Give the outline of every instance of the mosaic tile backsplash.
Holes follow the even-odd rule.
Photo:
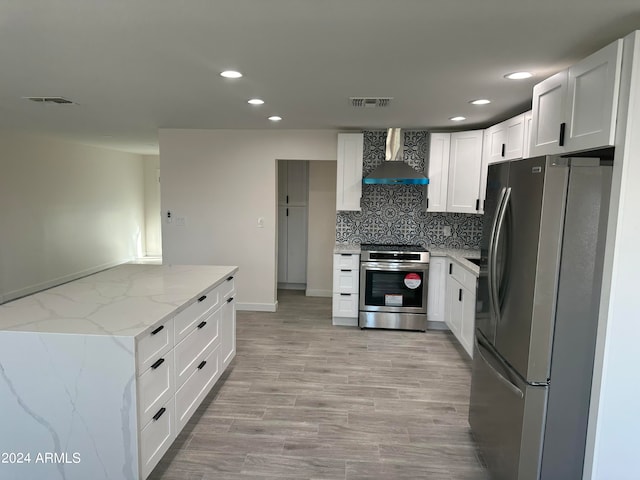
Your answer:
[[[427,248],[463,248],[472,249],[479,248],[483,217],[479,215],[450,213],[428,213],[424,211],[424,199],[425,187],[413,185],[363,185],[361,207],[361,212],[337,212],[336,227],[336,243],[349,243],[419,244]],[[427,131],[404,131],[404,161],[415,168],[424,171],[429,151],[429,136]],[[384,160],[385,151],[386,131],[365,131],[363,150],[363,176],[367,175]],[[444,236],[444,226],[451,226],[451,236]]]

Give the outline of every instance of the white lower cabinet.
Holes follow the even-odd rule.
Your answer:
[[[445,302],[445,321],[447,325],[456,338],[470,357],[473,355],[473,343],[475,323],[475,311],[476,289],[477,278],[475,274],[461,265],[461,264],[449,258],[447,261],[447,268]]]
[[[136,385],[138,396],[139,464],[140,478],[145,479],[164,455],[175,438],[191,417],[235,355],[235,295],[234,279],[231,275],[221,283],[202,295],[192,304],[139,340],[137,344],[137,357],[138,373]]]
[[[359,288],[359,277],[360,255],[356,253],[335,253],[333,261],[333,280],[332,313],[332,325],[357,326],[358,322]]]
[[[431,256],[429,263],[429,274],[427,304],[427,322],[439,322],[443,327],[445,320],[445,301],[446,279],[445,272],[447,259],[444,257],[437,257]],[[438,328],[436,324],[432,324],[429,328]]]

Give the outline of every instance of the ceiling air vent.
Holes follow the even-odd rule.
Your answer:
[[[364,107],[387,107],[393,98],[394,97],[349,97],[352,106],[357,108]]]
[[[63,97],[22,97],[28,100],[38,103],[49,104],[74,104],[74,102],[67,99]]]

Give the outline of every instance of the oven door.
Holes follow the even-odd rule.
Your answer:
[[[359,310],[373,312],[426,313],[427,309],[428,271],[428,264],[406,264],[386,262],[362,262],[360,269],[360,279]]]

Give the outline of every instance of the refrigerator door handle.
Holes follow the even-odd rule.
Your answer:
[[[519,388],[499,372],[491,365],[485,357],[482,352],[483,347],[478,340],[477,335],[475,338],[475,342],[477,349],[478,355],[498,380],[502,383],[513,393],[520,398],[524,398],[524,395],[521,389]]]
[[[500,234],[504,221],[505,215],[511,192],[511,187],[503,189],[499,203],[499,207],[493,222],[489,252],[489,289],[490,299],[496,318],[496,323],[500,323],[500,308],[498,294],[497,267],[497,256]]]

